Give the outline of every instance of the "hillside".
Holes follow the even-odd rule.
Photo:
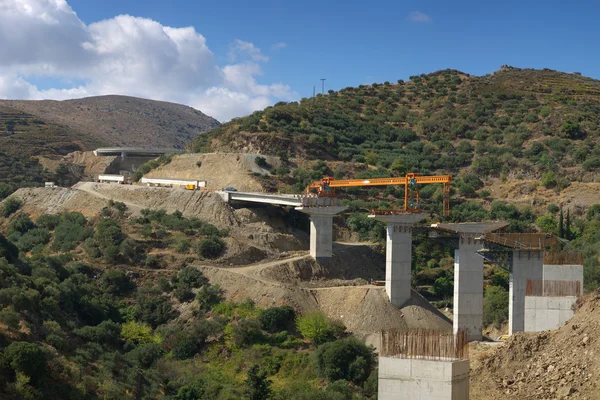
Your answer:
[[[547,70],[522,69],[504,67],[492,74],[479,77],[452,70],[447,70],[412,77],[407,81],[350,87],[298,102],[280,103],[246,117],[235,119],[211,131],[210,135],[196,138],[191,147],[196,151],[224,151],[268,154],[315,159],[366,162],[374,166],[397,171],[417,171],[421,173],[459,173],[474,172],[481,178],[492,176],[514,179],[539,179],[546,172],[556,186],[565,186],[569,181],[560,175],[568,174],[570,180],[595,181],[600,166],[600,81],[576,75]]]
[[[64,162],[61,157],[73,152],[90,150],[100,146],[127,146],[181,148],[192,139],[219,124],[216,120],[190,107],[176,104],[122,96],[103,96],[64,101],[22,101],[0,100],[0,183],[7,183],[13,188],[39,184],[47,180],[62,180],[60,174],[55,174],[55,167],[44,173],[44,167]],[[51,160],[41,165],[39,161],[31,158],[41,156]]]
[[[596,377],[600,371],[600,364],[596,355],[600,349],[600,343],[596,337],[600,323],[600,293],[596,291],[583,299],[574,317],[558,330],[533,334],[519,333],[499,348],[482,352],[472,363],[473,372],[471,380],[473,390],[472,394],[475,398],[484,400],[501,399],[553,399],[558,398],[581,399],[599,399],[599,386]]]

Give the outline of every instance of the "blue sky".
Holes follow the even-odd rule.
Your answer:
[[[115,92],[184,103],[211,112],[222,120],[245,114],[280,100],[292,100],[311,95],[313,84],[320,90],[320,78],[326,78],[326,89],[335,89],[367,83],[406,79],[411,75],[451,68],[477,75],[491,73],[504,64],[526,68],[550,68],[599,78],[600,57],[594,45],[600,29],[596,20],[600,13],[600,4],[584,1],[575,6],[565,1],[370,1],[322,1],[258,0],[251,1],[129,0],[69,0],[57,11],[52,0],[2,0],[14,5],[16,14],[5,14],[0,7],[0,42],[15,41],[15,30],[22,30],[27,43],[46,41],[45,48],[73,40],[63,51],[72,62],[43,58],[12,63],[9,84],[2,85],[2,51],[0,47],[0,97],[47,98],[66,98]],[[195,32],[171,34],[167,42],[158,36],[150,21],[162,29],[193,27]],[[2,26],[19,18],[23,19],[2,37]],[[180,48],[189,39],[196,42],[198,50]],[[38,14],[37,18],[21,9],[24,2]],[[43,15],[50,15],[58,24],[46,22]],[[128,15],[137,18],[119,19],[117,15]],[[12,51],[5,60],[16,58]],[[157,86],[169,74],[162,88]],[[33,36],[39,27],[39,36]]]
[[[264,70],[269,79],[288,83],[302,96],[309,95],[313,84],[320,86],[319,78],[327,78],[327,86],[334,89],[366,83],[403,79],[411,75],[446,68],[453,68],[479,75],[492,72],[504,64],[522,67],[549,68],[567,71],[579,71],[589,76],[598,76],[599,56],[592,41],[600,36],[597,19],[600,14],[600,6],[595,2],[537,1],[343,1],[293,1],[285,0],[225,1],[151,0],[147,1],[115,0],[94,1],[86,0],[71,0],[70,4],[85,23],[123,14],[148,17],[170,26],[192,26],[207,38],[209,46],[218,57],[226,57],[228,44],[235,38],[251,42],[272,58]],[[414,21],[409,17],[414,11],[429,16],[429,21]],[[286,47],[276,52],[270,48],[274,43],[286,43]]]

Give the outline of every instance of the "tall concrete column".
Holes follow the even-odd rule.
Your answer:
[[[458,234],[459,240],[459,248],[455,252],[454,278],[453,330],[455,334],[460,330],[467,329],[468,341],[482,341],[483,288],[483,271],[484,259],[476,252],[484,247],[483,237],[485,233],[492,232],[508,225],[504,222],[478,222],[476,223],[448,223],[436,224],[431,227],[444,231]]]
[[[472,234],[462,234],[459,239],[459,249],[455,251],[454,278],[453,330],[455,334],[461,329],[466,329],[469,341],[480,341],[482,336],[483,292],[483,258],[477,254],[477,250],[483,249],[483,240],[479,237]]]
[[[297,210],[310,215],[310,254],[319,264],[326,264],[330,263],[332,256],[333,230],[333,217],[337,214],[342,212],[348,207],[340,206],[326,206],[316,207],[305,206],[295,208]]]
[[[389,215],[370,215],[369,217],[374,218],[387,224],[386,255],[386,273],[385,282],[386,292],[392,304],[397,307],[401,307],[405,302],[411,298],[411,274],[412,252],[412,228],[415,223],[426,218],[430,214],[409,214]]]
[[[527,280],[543,280],[543,251],[513,250],[513,257],[509,283],[509,332],[510,336],[516,332],[523,332],[525,327],[525,319],[524,321],[525,307],[526,285]]]

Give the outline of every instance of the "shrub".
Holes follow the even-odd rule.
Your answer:
[[[273,307],[262,310],[259,316],[259,321],[263,329],[272,333],[288,330],[291,325],[292,327],[295,317],[295,313],[292,307],[286,306],[279,307]]]
[[[121,325],[109,320],[105,320],[96,326],[86,326],[75,330],[74,333],[87,341],[103,344],[109,344],[114,345],[118,344],[121,333]]]
[[[320,344],[334,339],[342,334],[345,330],[344,326],[329,319],[321,311],[315,311],[302,315],[296,319],[296,324],[297,328],[304,338],[308,339],[315,344]]]
[[[204,310],[208,309],[212,306],[219,303],[223,300],[222,291],[219,285],[204,284],[197,293],[195,298],[198,303],[199,307]]]
[[[272,392],[271,387],[272,382],[268,379],[265,371],[260,371],[259,365],[253,364],[248,368],[247,377],[245,381],[246,389],[246,398],[249,400],[264,400],[270,397]]]
[[[39,381],[45,374],[47,366],[46,363],[46,358],[42,348],[35,344],[27,342],[13,342],[5,348],[2,357],[5,365],[17,373],[22,373],[35,381]]]
[[[4,323],[10,328],[14,330],[18,329],[21,318],[20,314],[11,307],[7,309],[0,312],[0,322]]]
[[[195,400],[204,399],[205,387],[204,383],[200,377],[196,377],[193,383],[183,386],[179,389],[175,398],[177,400]]]
[[[201,271],[196,268],[187,266],[180,270],[177,276],[177,285],[192,288],[197,288],[207,283],[208,279],[203,275]]]
[[[183,254],[187,253],[190,249],[191,245],[190,241],[184,238],[178,238],[175,243],[174,248],[178,253]]]
[[[139,287],[136,297],[135,315],[140,321],[148,323],[150,326],[155,327],[169,321],[174,315],[174,311],[171,303],[168,297],[163,295],[159,288],[145,286],[140,288]]]
[[[9,227],[9,232],[15,232],[21,234],[23,234],[30,230],[35,228],[35,224],[33,223],[28,215],[20,215],[14,219],[11,223]]]
[[[60,215],[54,214],[43,214],[36,220],[36,224],[40,227],[48,229],[49,231],[53,231],[60,222],[61,218],[60,219]]]
[[[8,217],[18,210],[22,205],[22,201],[14,197],[10,197],[3,201],[1,213],[3,217],[7,218]]]
[[[133,321],[130,321],[123,324],[121,328],[120,336],[123,341],[127,342],[131,342],[137,344],[144,344],[156,342],[160,341],[159,337],[155,336],[151,327],[147,324]]]
[[[357,384],[361,384],[367,380],[375,364],[375,360],[373,352],[373,348],[366,345],[354,337],[350,337],[336,341],[323,344],[317,349],[316,358],[318,370],[322,376],[333,382],[341,379],[351,381]]]
[[[496,328],[499,329],[502,323],[508,319],[508,312],[509,292],[503,287],[490,285],[486,287],[485,292],[483,308],[483,324],[487,326],[493,323]]]
[[[113,269],[106,272],[102,275],[101,280],[101,285],[105,292],[115,295],[119,295],[120,296],[125,295],[135,288],[134,284],[124,271],[118,270]]]
[[[266,158],[259,156],[258,155],[255,159],[255,161],[256,165],[262,168],[266,168],[265,169],[269,166],[266,160]]]
[[[139,346],[127,354],[127,357],[141,367],[141,368],[146,369],[151,368],[154,363],[164,355],[164,352],[160,344],[156,343],[147,343]]]
[[[543,174],[541,180],[541,185],[548,189],[556,186],[557,185],[557,181],[556,174],[552,171],[548,171]]]
[[[13,191],[12,187],[9,185],[5,183],[0,183],[0,200],[1,200],[9,196]]]
[[[265,339],[264,335],[260,327],[260,323],[254,319],[242,319],[242,320],[231,322],[226,326],[224,332],[226,337],[230,343],[237,347],[245,347],[257,343],[262,343]]]
[[[213,259],[218,257],[222,254],[225,247],[225,243],[220,239],[216,237],[212,237],[201,240],[198,245],[198,251],[197,249],[199,255],[204,258]]]

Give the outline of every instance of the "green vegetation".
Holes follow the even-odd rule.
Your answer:
[[[140,278],[144,270],[165,267],[167,260],[151,252],[168,248],[182,234],[193,243],[209,238],[220,240],[229,233],[199,220],[185,218],[179,213],[168,214],[163,211],[144,210],[140,218],[129,220],[117,216],[119,207],[112,204],[103,216],[90,220],[75,212],[40,216],[34,221],[20,209],[2,221],[7,237],[0,234],[0,398],[123,399],[226,399],[237,398],[260,399],[368,399],[376,393],[373,350],[345,333],[344,326],[318,313],[297,316],[289,306],[260,309],[250,300],[238,303],[224,301],[220,288],[211,284],[199,269],[185,263],[160,272],[158,282]],[[44,238],[31,249],[28,237],[38,237],[40,231]],[[139,233],[144,226],[151,226],[152,234],[145,238]]]
[[[139,166],[135,172],[132,177],[133,181],[138,182],[144,175],[157,168],[163,165],[170,163],[174,155],[175,154],[167,154],[159,156],[158,158],[149,161]]]

